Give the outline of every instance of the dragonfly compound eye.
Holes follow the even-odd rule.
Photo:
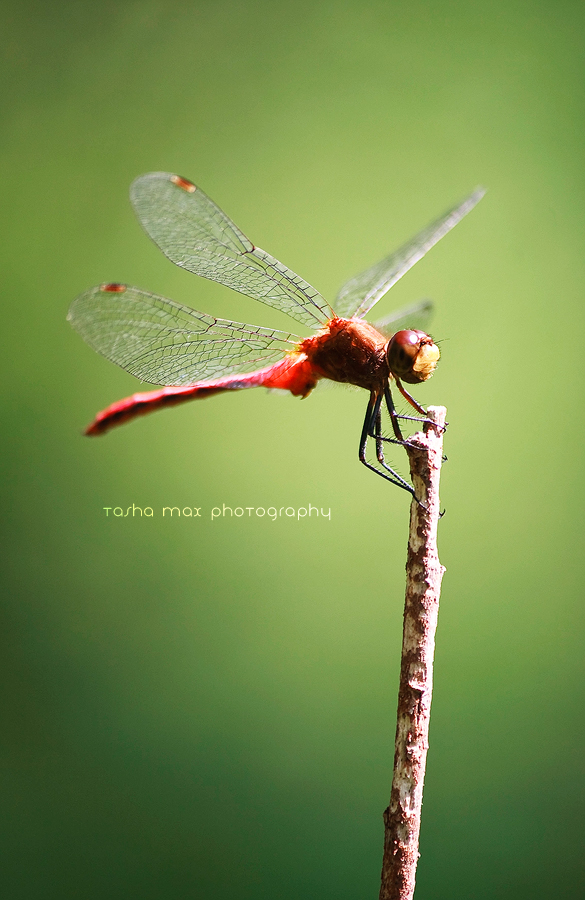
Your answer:
[[[423,332],[415,330],[402,330],[393,335],[388,344],[386,352],[390,371],[396,376],[408,383],[413,384],[428,380],[433,373],[440,355],[438,347],[434,343],[431,337]]]

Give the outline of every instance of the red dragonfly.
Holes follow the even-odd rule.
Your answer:
[[[89,289],[74,300],[67,319],[92,348],[139,379],[165,388],[125,398],[99,413],[86,430],[86,435],[97,435],[131,419],[163,407],[225,391],[261,386],[289,390],[294,396],[306,397],[321,378],[355,385],[370,392],[359,445],[359,460],[369,469],[415,496],[412,486],[384,461],[383,442],[405,444],[398,419],[417,419],[397,414],[391,390],[392,383],[422,418],[426,411],[402,386],[429,380],[436,366],[440,352],[430,336],[419,329],[402,327],[429,314],[432,304],[426,300],[372,325],[363,319],[383,295],[478,203],[485,191],[479,189],[427,227],[403,247],[347,282],[340,290],[333,309],[313,287],[265,251],[255,246],[202,190],[186,179],[169,173],[149,173],[134,180],[129,193],[142,227],[169,259],[184,269],[232,288],[281,311],[314,331],[306,339],[281,331],[219,319],[128,284],[108,283]],[[395,438],[382,436],[381,407],[385,401]],[[377,466],[366,459],[368,438],[375,440]]]

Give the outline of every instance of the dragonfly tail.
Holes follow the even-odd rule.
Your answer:
[[[114,427],[167,406],[172,406],[190,399],[207,396],[229,388],[213,388],[194,385],[187,387],[169,387],[149,392],[137,393],[121,400],[111,405],[99,413],[86,429],[85,434],[89,436],[97,436],[105,433]]]
[[[105,433],[112,428],[138,417],[168,406],[173,406],[192,399],[201,399],[223,392],[261,386],[290,390],[293,395],[305,397],[315,386],[318,379],[304,353],[296,353],[289,355],[272,366],[248,374],[227,376],[213,381],[205,381],[182,387],[168,386],[153,391],[134,394],[111,405],[99,413],[86,429],[85,434],[89,436],[97,436]]]

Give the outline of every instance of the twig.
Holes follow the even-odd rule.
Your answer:
[[[429,407],[428,416],[438,427],[426,426],[425,432],[418,433],[409,440],[414,446],[408,450],[412,479],[416,494],[424,506],[413,500],[411,504],[402,652],[393,777],[390,804],[384,814],[385,831],[380,900],[411,900],[414,894],[424,777],[425,772],[432,691],[434,644],[438,614],[441,580],[445,570],[439,561],[437,547],[437,526],[440,515],[439,486],[444,426],[446,413],[445,407]]]

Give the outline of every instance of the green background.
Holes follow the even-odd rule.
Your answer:
[[[444,577],[417,892],[418,899],[584,897],[583,861],[582,372],[584,262],[584,8],[580,2],[539,2],[228,2],[29,3],[4,0],[0,20],[1,84],[3,454],[2,799],[2,895],[9,900],[45,898],[321,898],[359,900],[378,896],[383,811],[390,793],[409,497],[359,467],[356,456],[366,394],[341,388],[316,392],[304,402],[251,390],[156,414],[90,442],[80,430],[99,409],[137,389],[134,379],[93,353],[64,322],[68,305],[79,292],[104,280],[124,280],[226,318],[299,330],[277,312],[172,266],[139,229],[127,197],[135,176],[151,170],[177,171],[200,184],[254,241],[285,262],[332,300],[341,282],[388,253],[481,182],[489,191],[482,203],[380,303],[379,313],[428,295],[438,303],[431,333],[443,342],[439,371],[415,396],[449,408],[440,546]],[[212,506],[323,506],[332,519],[209,519]],[[134,505],[155,509],[153,519],[106,517],[103,508]],[[201,519],[162,519],[165,505],[202,507]]]

